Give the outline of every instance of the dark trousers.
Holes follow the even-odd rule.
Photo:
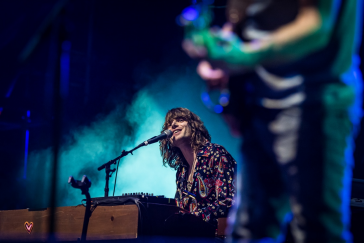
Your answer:
[[[351,242],[352,238],[349,231],[350,213],[350,186],[351,182],[353,142],[352,135],[354,127],[348,110],[354,101],[354,93],[351,87],[341,84],[324,85],[314,98],[314,102],[308,98],[302,104],[284,109],[269,109],[261,107],[256,107],[250,110],[249,117],[243,128],[243,158],[241,192],[240,203],[237,209],[235,223],[232,228],[232,239],[238,242],[243,239],[253,242],[284,242],[284,230],[290,221],[295,242],[323,243],[328,242]]]

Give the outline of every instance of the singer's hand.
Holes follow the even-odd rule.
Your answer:
[[[185,215],[186,214],[190,214],[190,211],[180,208],[178,214]]]

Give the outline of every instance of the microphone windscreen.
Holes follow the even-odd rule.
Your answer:
[[[168,130],[165,130],[164,132],[167,136],[167,138],[170,138],[172,135],[173,134],[172,131]]]

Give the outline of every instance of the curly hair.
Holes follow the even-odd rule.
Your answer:
[[[191,146],[195,152],[203,145],[208,141],[211,142],[211,137],[208,131],[199,117],[195,114],[189,110],[185,108],[175,108],[168,111],[166,115],[164,125],[163,123],[162,131],[166,130],[172,124],[173,120],[181,118],[187,121],[191,129]],[[177,170],[181,162],[186,161],[182,153],[178,147],[173,147],[170,142],[168,138],[159,142],[160,151],[163,158],[163,165],[165,166],[167,165]]]

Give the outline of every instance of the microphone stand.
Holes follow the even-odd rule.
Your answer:
[[[116,170],[117,169],[112,169],[109,167],[113,164],[116,164],[116,162],[130,153],[132,154],[133,151],[143,146],[148,145],[144,143],[141,144],[129,151],[127,151],[123,150],[120,156],[116,157],[116,158],[111,160],[106,163],[105,163],[99,167],[98,166],[98,171],[99,171],[105,168],[105,174],[106,172],[105,181],[105,186],[104,193],[105,191],[104,197],[108,197],[109,187],[109,179]]]
[[[71,175],[69,178],[68,182],[72,187],[81,189],[82,193],[82,194],[86,196],[86,206],[84,219],[81,237],[81,242],[86,242],[87,231],[88,229],[89,219],[91,215],[91,197],[89,191],[90,186],[91,188],[91,181],[86,177],[88,176],[84,175],[81,181],[77,180],[75,180]]]

